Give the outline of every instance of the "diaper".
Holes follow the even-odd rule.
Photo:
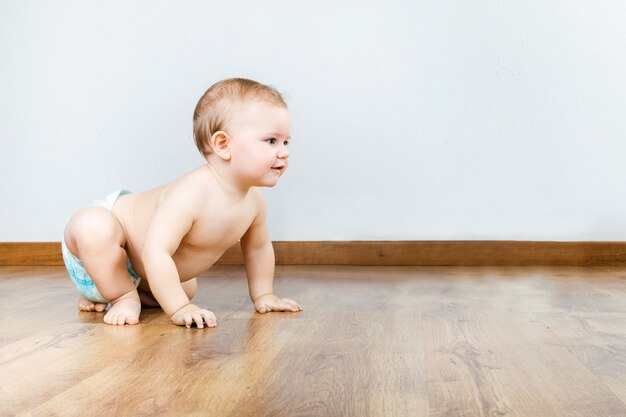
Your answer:
[[[65,266],[70,277],[81,295],[90,300],[99,303],[107,304],[109,300],[104,299],[97,289],[93,281],[84,267],[82,261],[69,251],[63,237],[62,240],[62,253]],[[129,190],[120,190],[110,194],[103,200],[96,201],[91,205],[103,207],[110,211],[117,199],[122,195],[129,194]],[[141,279],[135,272],[129,259],[127,257],[126,262],[127,269],[136,287],[140,284]]]

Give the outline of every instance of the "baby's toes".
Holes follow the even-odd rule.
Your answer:
[[[97,303],[81,295],[79,298],[78,303],[79,310],[89,312],[94,311],[101,312],[106,309],[107,304]]]
[[[110,312],[106,314],[103,320],[106,324],[117,324],[117,314],[113,313]]]
[[[79,302],[79,310],[82,311],[87,311],[85,312],[93,311],[95,307],[95,305],[94,303],[84,302]]]

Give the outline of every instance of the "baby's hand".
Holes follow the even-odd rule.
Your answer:
[[[301,306],[296,302],[290,299],[286,298],[280,298],[272,294],[268,294],[257,297],[254,301],[255,310],[262,314],[272,311],[286,311],[297,312],[303,310]]]
[[[192,304],[188,304],[180,309],[170,317],[173,323],[180,326],[184,325],[190,329],[194,321],[199,329],[204,327],[204,323],[205,321],[208,328],[217,327],[217,323],[215,315],[209,311]]]

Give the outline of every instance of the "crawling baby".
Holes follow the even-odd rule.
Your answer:
[[[274,254],[266,222],[266,205],[260,187],[273,187],[288,168],[291,123],[287,106],[280,93],[273,88],[248,79],[234,78],[221,81],[210,87],[200,99],[195,109],[193,121],[195,143],[208,162],[172,182],[144,192],[117,191],[90,206],[77,211],[66,223],[62,245],[63,258],[70,277],[80,292],[79,310],[104,312],[109,302],[111,306],[104,316],[104,323],[119,325],[138,323],[142,306],[161,307],[174,323],[189,328],[194,324],[199,328],[217,326],[216,317],[212,312],[190,302],[197,290],[197,275],[211,267],[225,251],[240,241],[245,261],[250,296],[257,312],[282,311],[296,312],[303,310],[296,301],[273,295]]]

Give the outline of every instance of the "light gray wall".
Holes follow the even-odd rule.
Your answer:
[[[267,189],[272,237],[276,240],[451,239],[578,240],[626,240],[626,186],[624,180],[626,125],[626,4],[621,1],[354,1],[174,2],[144,1],[0,1],[0,241],[59,241],[65,219],[76,209],[121,187],[142,191],[175,178],[203,163],[193,144],[191,118],[197,99],[213,82],[236,75],[272,84],[286,95],[294,122],[291,168],[277,188]]]

